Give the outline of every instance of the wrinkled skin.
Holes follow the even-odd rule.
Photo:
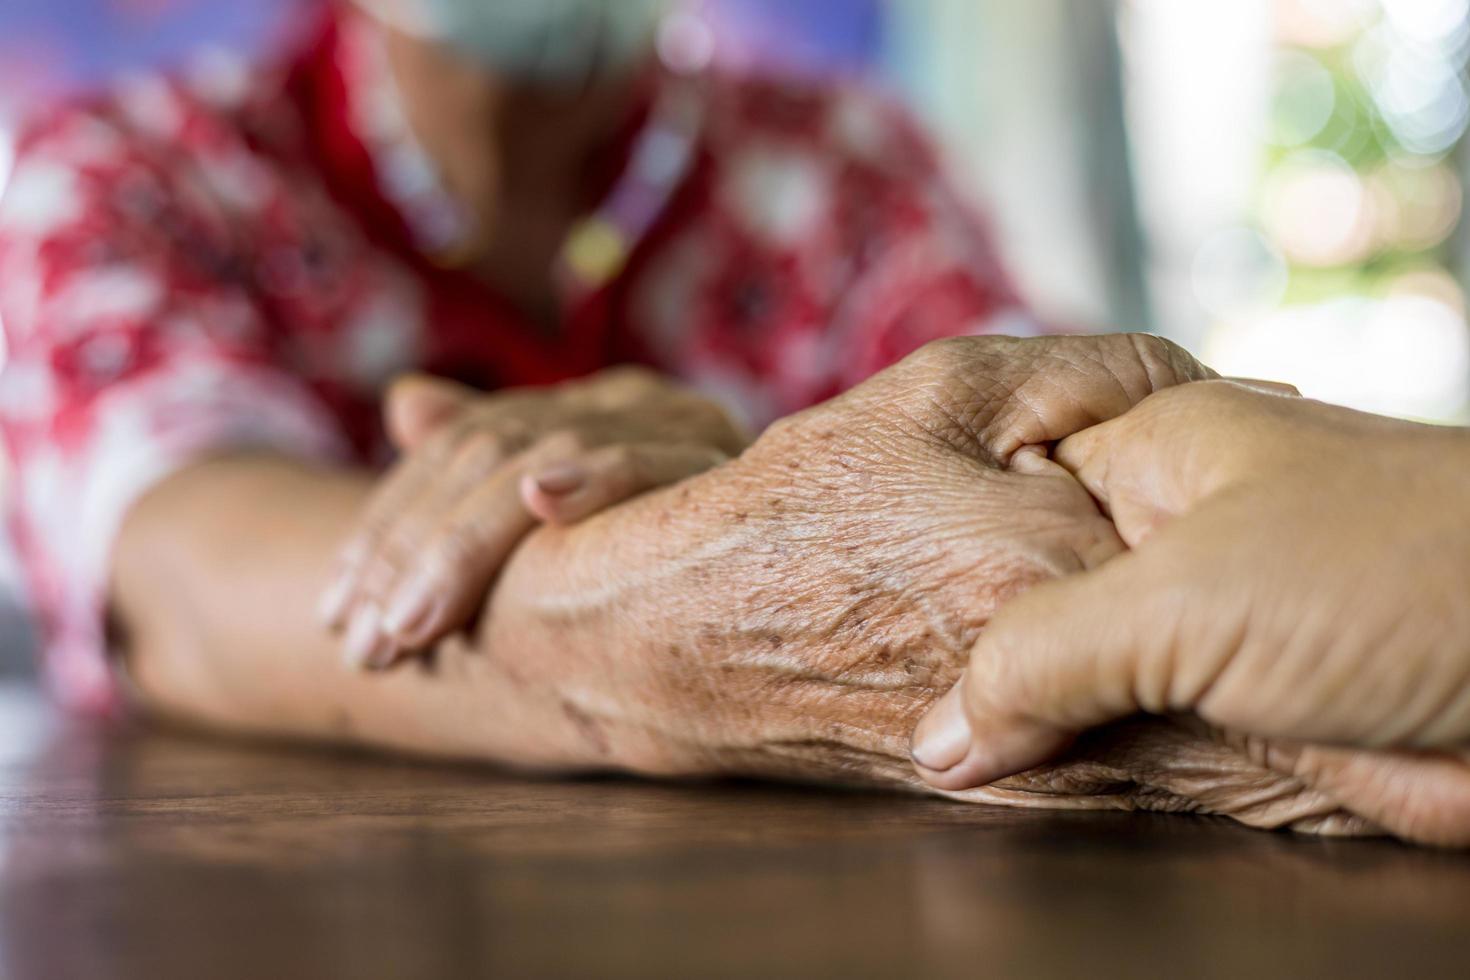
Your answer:
[[[736,461],[599,515],[577,528],[540,530],[512,558],[484,616],[482,632],[461,651],[441,648],[440,670],[491,670],[537,717],[559,717],[526,741],[525,765],[691,776],[737,774],[910,788],[920,786],[908,758],[908,735],[924,710],[955,681],[981,629],[1002,603],[1036,583],[1098,566],[1125,546],[1085,489],[1039,448],[1125,410],[1152,391],[1208,374],[1175,348],[1148,338],[1105,337],[1026,341],[984,337],[935,344],[842,398],[777,424]],[[1348,834],[1375,829],[1353,806],[1363,787],[1192,723],[1160,719],[1127,723],[1083,740],[1064,761],[961,796],[969,800],[1048,807],[1158,809],[1226,814],[1252,825]],[[524,637],[551,632],[550,654],[523,658]]]

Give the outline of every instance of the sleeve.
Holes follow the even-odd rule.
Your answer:
[[[43,645],[43,674],[63,703],[86,711],[112,711],[118,704],[107,652],[105,583],[113,538],[128,507],[154,483],[201,457],[238,447],[263,448],[312,459],[344,458],[346,444],[328,408],[286,366],[238,267],[237,230],[214,209],[194,176],[178,167],[168,149],[133,138],[104,114],[90,110],[56,114],[21,138],[12,179],[0,204],[0,310],[5,342],[0,378],[0,427],[8,468],[5,481],[8,525]]]

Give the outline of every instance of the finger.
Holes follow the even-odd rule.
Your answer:
[[[1137,547],[1169,520],[1198,506],[1203,500],[1236,479],[1257,474],[1266,460],[1278,458],[1294,444],[1282,437],[1283,428],[1271,421],[1290,391],[1271,383],[1243,383],[1222,380],[1201,382],[1157,393],[1128,413],[1075,434],[1056,445],[1051,456],[1077,478],[1111,518],[1129,547]]]
[[[1273,739],[1265,757],[1272,768],[1299,779],[1315,789],[1329,793],[1347,809],[1400,838],[1434,846],[1470,847],[1470,765],[1458,754],[1447,752],[1396,750],[1365,750]]]
[[[519,481],[528,468],[544,468],[549,460],[589,455],[580,433],[559,430],[543,437],[533,446],[487,472],[453,503],[437,509],[438,518],[430,530],[416,530],[404,540],[392,585],[384,587],[382,633],[394,645],[392,656],[375,649],[376,666],[387,666],[403,650],[420,649],[470,621],[504,560],[536,522],[520,498]]]
[[[496,438],[469,419],[442,429],[417,451],[404,457],[390,470],[357,519],[354,529],[339,551],[337,574],[321,598],[318,615],[325,626],[336,629],[346,625],[358,598],[363,570],[368,567],[382,540],[402,514],[412,510],[412,503],[427,492],[455,458],[462,453],[464,444]],[[512,446],[505,444],[498,447],[502,456],[510,453]]]
[[[1171,518],[1181,512],[1191,500],[1179,489],[1184,447],[1176,445],[1175,433],[1163,431],[1148,418],[1126,415],[1088,429],[1057,444],[1050,459],[1081,483],[1116,527],[1119,535],[1129,548],[1137,548]]]
[[[646,443],[608,446],[588,452],[579,459],[559,461],[527,472],[520,484],[521,497],[528,511],[543,521],[562,524],[573,523],[646,491],[676,482],[705,471],[728,460],[727,454],[715,447],[692,445],[671,445]]]
[[[522,469],[518,466],[506,466],[462,500],[435,529],[388,598],[382,628],[398,650],[421,649],[470,622],[500,568],[518,542],[536,523],[521,501],[518,487]]]
[[[317,609],[320,622],[329,629],[340,629],[348,627],[357,597],[361,567],[370,556],[393,516],[420,492],[428,477],[423,459],[406,457],[395,464],[384,477],[355,521],[351,532],[338,550],[335,570],[331,581],[321,595]]]
[[[1054,337],[1025,342],[1035,348],[1019,347],[1012,356],[1033,359],[1029,372],[1006,395],[1005,402],[983,435],[987,448],[1004,463],[1023,446],[1055,442],[1094,425],[1122,415],[1156,392],[1188,383],[1216,378],[1216,374],[1176,344],[1155,336],[1140,334],[1112,334],[1092,337]]]
[[[1161,712],[1187,706],[1205,689],[1224,653],[1200,649],[1197,659],[1176,663],[1168,656],[1181,629],[1181,609],[1210,620],[1218,611],[1202,608],[1204,600],[1195,594],[1186,608],[1179,599],[1186,591],[1166,577],[1173,564],[1135,551],[1095,570],[1035,588],[1003,607],[981,635],[961,682],[936,704],[915,730],[911,754],[922,778],[943,790],[970,789],[1039,765],[1064,748],[1078,731],[1141,711]],[[1222,634],[1233,635],[1226,621]]]
[[[475,390],[455,382],[423,374],[410,374],[393,381],[385,400],[385,424],[390,440],[401,451],[408,451],[417,447],[474,402],[478,395]]]
[[[514,465],[508,442],[490,430],[479,430],[461,438],[455,451],[443,465],[430,470],[417,495],[404,501],[380,526],[369,552],[357,563],[351,600],[355,607],[344,642],[344,661],[356,667],[382,667],[396,659],[400,645],[393,636],[402,629],[394,618],[405,614],[392,608],[391,599],[425,541],[430,540],[447,513],[451,513],[501,468]]]
[[[1088,522],[1089,533],[1080,535],[1074,540],[1073,550],[1082,570],[1096,568],[1114,559],[1128,549],[1112,522],[1104,520]],[[1011,459],[1010,468],[1013,472],[1029,477],[1053,481],[1073,492],[1077,490],[1077,482],[1066,469],[1048,458],[1045,447],[1030,446],[1021,448]]]

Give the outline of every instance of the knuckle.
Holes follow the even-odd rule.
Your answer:
[[[1172,342],[1158,335],[1136,332],[1127,332],[1117,335],[1118,342],[1128,344],[1141,360],[1169,360],[1179,348]]]
[[[340,558],[346,562],[365,562],[371,559],[383,546],[393,529],[397,520],[395,508],[388,506],[378,506],[362,515],[354,532],[344,543],[340,551]]]
[[[1210,377],[1213,375],[1181,346],[1165,338],[1149,334],[1129,333],[1121,335],[1139,364],[1151,389],[1156,390]]]
[[[379,544],[379,551],[393,562],[403,564],[430,535],[432,515],[418,512],[410,512],[403,515],[383,532]]]
[[[921,370],[947,372],[962,367],[982,350],[988,341],[995,338],[969,337],[949,337],[930,341],[916,351],[909,358],[910,363]]]
[[[400,575],[402,564],[398,553],[392,550],[380,548],[362,567],[358,582],[358,588],[365,596],[376,597],[386,595]]]
[[[901,407],[921,429],[956,445],[969,442],[971,433],[982,426],[995,407],[1012,388],[1018,362],[1004,338],[986,337],[952,337],[932,341],[917,350],[904,361],[898,375],[901,386],[892,404]]]
[[[651,387],[664,383],[661,375],[649,368],[638,365],[620,365],[609,369],[604,373],[604,377],[614,382],[636,386]]]

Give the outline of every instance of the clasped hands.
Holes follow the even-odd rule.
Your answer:
[[[589,601],[587,578],[609,578],[644,640],[594,659],[573,656],[517,666],[598,730],[583,753],[571,749],[551,764],[677,774],[742,773],[917,787],[907,736],[940,694],[953,687],[918,733],[918,776],[962,798],[1026,805],[1146,808],[1224,813],[1251,824],[1345,833],[1383,829],[1424,840],[1452,842],[1459,762],[1315,745],[1339,735],[1277,730],[1248,714],[1202,710],[1203,699],[1073,693],[1049,714],[1030,707],[1064,675],[1071,691],[1096,692],[1087,658],[1060,652],[1108,626],[1110,603],[1136,627],[1113,644],[1130,650],[1148,630],[1166,581],[1124,575],[1159,548],[1143,540],[1198,499],[1231,492],[1213,450],[1264,441],[1250,415],[1179,421],[1167,390],[1211,375],[1179,349],[1151,337],[969,338],[933,345],[843,397],[776,424],[752,445],[708,402],[643,372],[619,372],[551,390],[480,395],[423,378],[398,385],[386,406],[390,430],[405,455],[366,510],[323,608],[353,664],[381,668],[422,654],[447,635],[476,626],[497,572],[522,543],[567,564],[565,604]],[[617,567],[579,575],[589,535],[611,536],[628,552],[658,552],[660,537],[689,538],[692,552],[657,555],[671,570],[628,587]],[[1214,382],[1177,389],[1194,397],[1261,399],[1275,411],[1300,401]],[[1312,433],[1294,433],[1266,464],[1242,452],[1224,457],[1250,472],[1284,466]],[[1205,590],[1227,575],[1206,547],[1188,556]],[[1017,668],[1034,636],[1051,648],[1033,671]],[[1075,731],[1125,718],[1074,740]],[[1172,647],[1197,639],[1174,630]]]

